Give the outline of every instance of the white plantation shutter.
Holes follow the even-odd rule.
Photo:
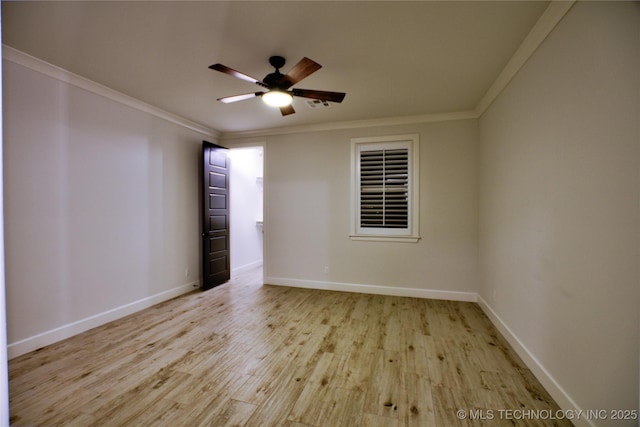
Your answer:
[[[354,215],[351,238],[369,240],[373,237],[394,238],[405,241],[417,241],[417,212],[417,173],[418,165],[416,159],[418,147],[418,135],[406,135],[408,136],[390,137],[360,138],[352,140],[352,160],[353,164],[352,187],[352,214]]]
[[[399,149],[360,151],[360,227],[365,228],[399,228],[404,229],[408,228],[409,206],[409,149]]]

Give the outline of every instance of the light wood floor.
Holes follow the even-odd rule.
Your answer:
[[[209,291],[191,293],[15,359],[9,362],[11,424],[23,426],[299,426],[437,426],[534,426],[571,425],[568,421],[502,420],[497,410],[559,409],[555,403],[495,329],[476,304],[278,287],[260,285],[260,269],[237,277],[229,283]],[[458,420],[457,410],[494,409],[493,421]]]

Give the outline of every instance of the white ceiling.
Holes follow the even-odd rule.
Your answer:
[[[545,1],[500,1],[496,2],[424,1],[225,1],[65,2],[48,1],[44,2],[2,2],[2,36],[4,44],[172,113],[221,132],[228,132],[466,111],[474,110],[549,4]],[[278,110],[266,106],[256,98],[232,104],[221,104],[216,98],[260,90],[257,86],[209,69],[209,65],[218,62],[260,79],[273,70],[267,60],[272,54],[286,57],[285,72],[305,55],[324,67],[293,87],[346,92],[345,101],[327,108],[311,109],[301,97],[294,100],[295,114],[283,118]]]

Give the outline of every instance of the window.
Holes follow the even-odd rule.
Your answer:
[[[352,173],[352,215],[351,238],[355,240],[383,240],[416,242],[419,238],[418,228],[419,224],[418,206],[419,144],[418,135],[402,135],[385,137],[360,138],[351,139]]]

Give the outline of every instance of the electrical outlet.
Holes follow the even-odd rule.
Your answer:
[[[328,274],[330,273],[330,269],[329,266],[324,266],[324,274]]]
[[[184,271],[185,277],[189,277],[189,268],[185,268],[185,273]]]

